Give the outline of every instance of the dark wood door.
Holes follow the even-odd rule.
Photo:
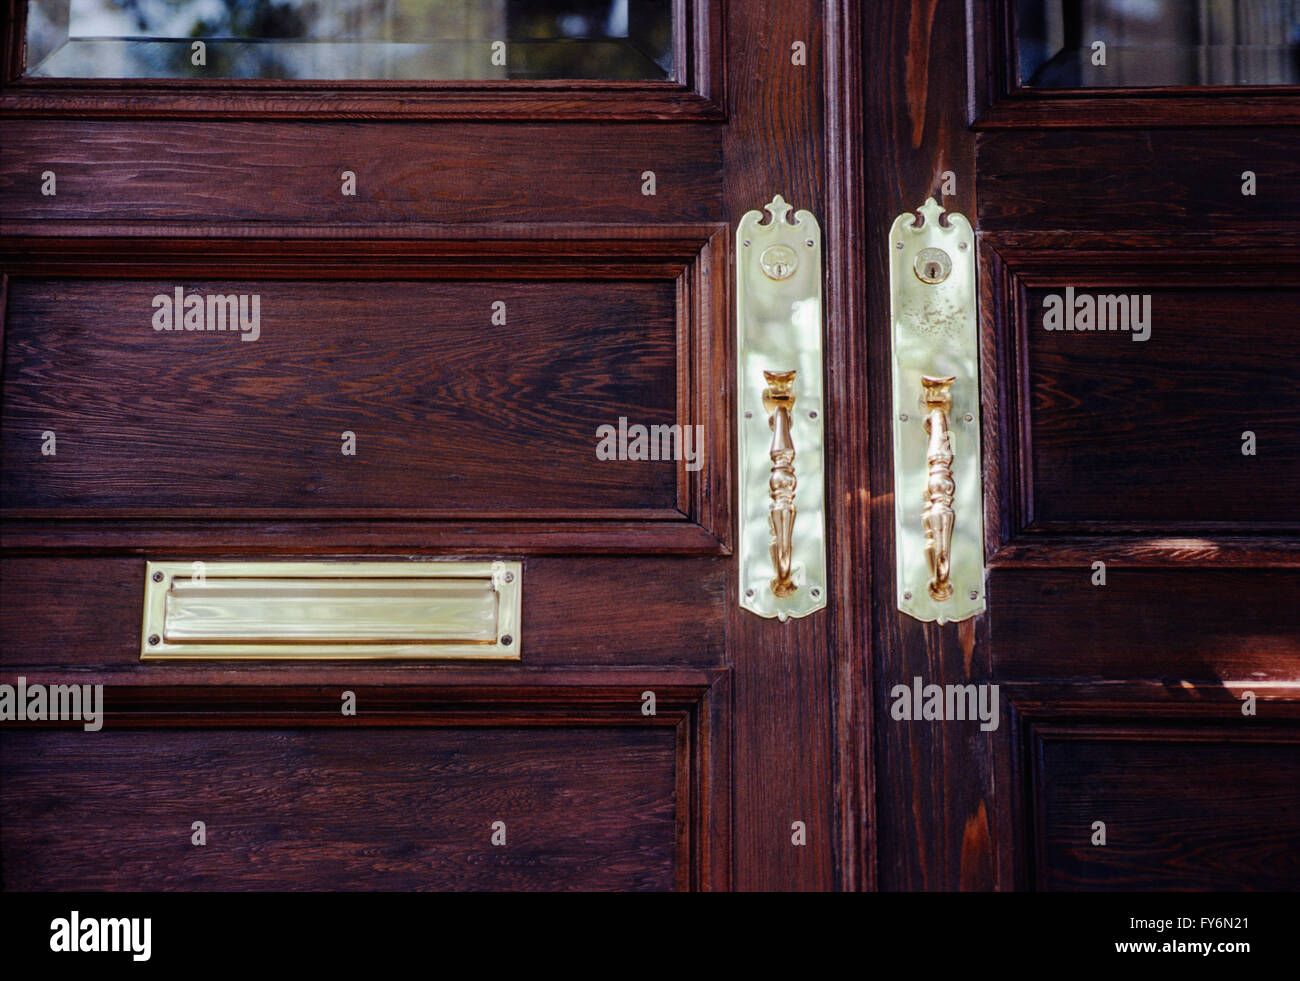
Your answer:
[[[831,888],[859,815],[836,807],[837,761],[857,746],[833,728],[833,695],[860,630],[847,590],[816,616],[782,624],[740,611],[735,588],[732,228],[779,193],[827,227],[827,363],[850,364],[845,248],[844,146],[832,118],[847,99],[841,13],[809,0],[780,4],[679,0],[628,4],[553,4],[582,22],[548,47],[511,18],[520,4],[460,5],[508,15],[501,33],[459,34],[445,78],[421,63],[383,75],[387,48],[348,41],[333,68],[294,54],[277,63],[230,38],[267,24],[208,25],[159,47],[69,35],[48,4],[13,4],[7,31],[0,183],[3,262],[3,682],[104,685],[104,728],[4,723],[3,873],[5,889]],[[522,658],[515,663],[141,662],[141,614],[146,562],[251,559],[522,559]],[[704,462],[597,461],[597,430],[619,421],[702,426]],[[259,298],[257,335],[180,329],[187,298],[212,294]],[[833,457],[827,474],[832,574],[849,590],[854,473]],[[594,43],[575,61],[568,48],[623,11],[622,33],[658,38],[657,68]],[[853,378],[830,372],[828,440],[856,445]],[[155,313],[179,292],[175,330],[156,329]],[[311,25],[275,20],[282,37],[312,40]],[[359,65],[365,80],[338,81],[337,65]],[[210,38],[201,65],[189,36]]]
[[[1299,636],[1289,605],[1298,585],[1296,488],[1300,479],[1295,303],[1300,290],[1295,12],[1288,4],[962,3],[869,4],[864,10],[866,193],[871,371],[874,596],[870,659],[877,866],[864,853],[862,876],[890,889],[1294,889],[1300,882]],[[978,232],[985,544],[987,611],[961,624],[923,624],[896,611],[889,418],[887,233],[894,217],[932,196],[971,219]],[[971,721],[896,721],[891,690],[922,684],[999,686],[1001,723],[991,732]],[[1088,330],[1085,297],[1125,296],[1146,321]],[[1045,316],[1069,295],[1081,319],[1063,330]]]

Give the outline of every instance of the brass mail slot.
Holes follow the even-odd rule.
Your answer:
[[[345,561],[169,562],[148,561],[140,659],[520,659],[521,562],[349,562]]]

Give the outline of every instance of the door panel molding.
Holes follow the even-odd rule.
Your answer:
[[[1030,339],[1041,318],[1029,303],[1029,290],[1076,288],[1082,292],[1149,291],[1153,293],[1197,289],[1257,300],[1262,291],[1300,290],[1300,257],[1278,242],[1252,236],[1249,245],[1196,235],[1188,244],[1178,235],[1101,236],[1091,233],[985,233],[979,239],[983,347],[984,407],[984,442],[997,479],[985,481],[985,523],[994,534],[986,544],[988,567],[1078,568],[1099,559],[1133,565],[1209,568],[1282,568],[1300,566],[1300,527],[1280,509],[1278,521],[1169,519],[1157,521],[1045,520],[1035,518],[1033,410],[1030,393]]]
[[[675,308],[675,423],[704,426],[704,467],[693,472],[677,460],[675,507],[593,509],[589,501],[574,501],[572,507],[527,509],[408,507],[373,508],[360,499],[347,507],[247,507],[153,508],[85,507],[77,508],[11,507],[4,512],[7,544],[13,547],[180,548],[191,542],[198,552],[324,552],[357,547],[418,551],[485,551],[527,546],[530,551],[587,551],[609,553],[729,554],[731,534],[730,422],[725,407],[730,337],[712,326],[726,322],[728,227],[721,224],[633,230],[618,226],[568,230],[568,238],[554,236],[549,226],[510,228],[506,237],[471,236],[470,231],[439,239],[295,238],[288,248],[267,228],[257,238],[157,237],[138,227],[127,237],[14,236],[0,240],[0,256],[8,286],[1,320],[8,322],[15,284],[65,278],[84,281],[205,278],[275,282],[285,280],[526,282],[530,280],[619,283],[662,279],[673,291]]]
[[[113,732],[230,730],[243,736],[257,730],[288,728],[309,741],[311,732],[339,728],[369,731],[390,729],[539,730],[572,727],[614,733],[631,728],[669,729],[674,741],[676,889],[722,890],[730,887],[729,670],[592,672],[560,675],[515,669],[488,677],[479,669],[412,674],[377,668],[335,671],[324,665],[309,684],[301,666],[268,674],[210,666],[197,670],[79,673],[78,683],[104,685],[105,727],[99,738],[110,739]],[[26,877],[21,861],[31,855],[16,832],[5,838],[6,879],[40,889],[42,881]],[[160,862],[166,850],[151,824],[144,838],[156,852],[132,855],[134,862]],[[353,690],[365,711],[351,718],[340,714],[338,690]],[[17,733],[49,728],[78,729],[81,723],[17,723],[10,726]],[[63,684],[67,675],[37,671],[27,674],[28,684]],[[23,783],[7,799],[8,813],[24,815]],[[58,821],[45,789],[41,791],[40,821]],[[650,688],[656,693],[656,715],[642,714],[642,692]],[[308,851],[330,843],[308,843],[313,830],[306,827],[296,841]],[[364,820],[363,811],[337,814],[340,821]],[[556,800],[563,821],[581,822],[582,813],[565,814]],[[26,815],[16,826],[29,831],[37,820]],[[492,815],[483,815],[484,842]],[[202,878],[180,888],[201,887]],[[179,808],[184,800],[168,797]]]

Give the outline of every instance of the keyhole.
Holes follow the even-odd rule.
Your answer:
[[[950,274],[952,267],[951,259],[946,252],[941,249],[931,247],[920,250],[913,261],[913,267],[917,277],[927,284],[936,284],[945,280]]]

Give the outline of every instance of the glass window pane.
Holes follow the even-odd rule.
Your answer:
[[[1300,0],[1016,0],[1019,77],[1023,86],[1043,88],[1191,86],[1256,86],[1300,84]]]
[[[674,80],[674,0],[251,0],[28,0],[26,75],[36,77],[91,78],[208,78],[374,80],[438,80],[565,79]]]

